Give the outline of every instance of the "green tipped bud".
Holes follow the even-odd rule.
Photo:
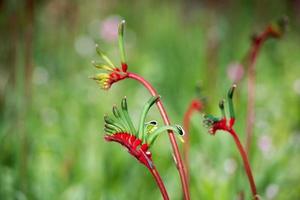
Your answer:
[[[223,119],[224,117],[225,119],[225,112],[224,105],[225,101],[223,98],[219,103],[219,107],[221,111]]]
[[[98,44],[95,45],[97,54],[108,64],[112,67],[115,68],[116,68],[114,65],[104,52],[100,49]]]
[[[235,117],[233,102],[232,100],[235,88],[236,88],[236,87],[235,83],[230,89],[228,93],[228,102],[229,110],[230,118],[234,119]]]
[[[98,63],[95,61],[91,61],[91,62],[94,66],[95,67],[98,69],[100,69],[109,71],[113,71],[114,69],[111,67],[107,65],[102,63]]]
[[[121,61],[122,63],[126,63],[126,57],[124,43],[124,36],[125,24],[125,20],[122,20],[118,27],[119,41],[119,46],[121,57]]]
[[[224,110],[224,99],[222,99],[219,103],[219,108],[222,110]]]
[[[126,131],[126,129],[120,120],[118,121],[120,122],[117,122],[110,117],[106,115],[104,116],[104,120],[106,123],[107,124],[114,126],[120,130],[122,131]]]
[[[131,133],[135,135],[136,135],[136,130],[129,115],[128,110],[127,100],[126,96],[122,99],[121,104],[121,106],[123,117],[124,118],[123,121],[126,127],[128,127]]]
[[[117,107],[118,106],[113,106],[113,113],[116,118],[121,118],[121,115]]]
[[[122,20],[119,25],[118,28],[118,32],[119,36],[122,36],[120,37],[124,36],[125,24],[125,20]]]
[[[120,132],[120,130],[116,127],[113,125],[109,124],[105,124],[104,127],[107,129],[111,130],[113,132]]]
[[[183,128],[179,125],[175,125],[178,130],[178,133],[180,136],[184,136],[185,134],[185,132]]]
[[[127,103],[127,99],[128,98],[124,97],[121,102],[121,106],[122,110],[126,110],[127,111],[128,110]]]
[[[114,133],[114,131],[110,129],[106,128],[104,128],[105,133],[112,134]]]
[[[228,92],[228,98],[232,99],[236,86],[236,84],[233,84],[229,91]]]
[[[104,121],[109,124],[113,124],[116,122],[114,120],[107,115],[104,116]]]

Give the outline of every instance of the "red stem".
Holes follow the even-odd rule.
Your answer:
[[[247,108],[246,131],[246,151],[248,155],[250,150],[252,140],[253,130],[255,118],[255,109],[254,111],[255,103],[255,77],[256,71],[255,66],[258,54],[261,47],[264,42],[265,41],[272,36],[274,31],[271,27],[267,27],[266,30],[259,35],[254,38],[252,44],[249,54],[249,64],[247,72],[248,74],[248,81],[247,85],[248,89]]]
[[[155,179],[156,182],[158,187],[159,187],[161,193],[164,200],[169,200],[169,197],[163,182],[157,170],[156,169],[155,165],[153,168],[148,168],[151,173]]]
[[[238,136],[234,130],[235,129],[229,129],[228,131],[233,137],[240,154],[243,160],[244,168],[246,172],[250,185],[253,196],[253,197],[255,200],[259,200],[258,197],[255,182],[253,177],[252,172],[248,158],[247,154],[242,145],[240,141]]]
[[[190,142],[189,131],[190,133],[190,124],[191,118],[195,110],[196,111],[201,111],[202,107],[202,103],[197,99],[193,99],[195,100],[192,100],[187,110],[184,115],[183,123],[183,127],[185,131],[184,141],[185,141],[183,145],[184,165],[185,163],[186,174],[188,183],[188,187],[189,187],[190,181],[190,175],[189,170],[190,172],[189,161]]]
[[[178,147],[173,131],[168,131],[170,140],[174,154],[175,160],[176,165],[179,172],[184,198],[185,200],[189,200],[190,198],[189,189],[188,187],[186,175],[184,167],[180,153]],[[144,87],[148,89],[148,90],[152,96],[157,96],[158,94],[157,92],[148,81],[136,74],[128,72],[128,78],[134,79],[135,80],[141,83]],[[160,99],[156,103],[162,117],[165,124],[166,125],[170,125],[170,121],[168,117],[164,107]]]

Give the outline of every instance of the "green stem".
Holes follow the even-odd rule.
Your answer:
[[[163,132],[168,131],[173,131],[179,135],[182,136],[184,133],[182,128],[178,126],[174,126],[168,125],[166,126],[164,126],[159,128],[149,135],[147,139],[147,143],[148,143],[150,147],[158,136],[160,134]]]
[[[139,138],[144,140],[144,136],[143,135],[144,131],[145,119],[148,112],[152,106],[152,105],[156,103],[156,101],[161,97],[159,96],[152,96],[145,105],[142,112],[140,119],[139,125],[138,138]]]
[[[122,63],[126,63],[126,56],[125,52],[124,39],[124,32],[125,24],[125,20],[121,20],[123,21],[119,24],[118,31],[119,36],[118,39],[119,46],[121,57],[121,61]]]

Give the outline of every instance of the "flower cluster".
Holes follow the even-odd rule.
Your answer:
[[[213,116],[214,115],[204,115],[204,121],[203,121],[205,128],[206,126],[209,130],[209,133],[213,135],[215,134],[217,130],[223,130],[227,131],[231,129],[233,126],[235,121],[235,117],[233,104],[232,99],[234,91],[236,87],[236,85],[233,85],[228,92],[227,99],[228,99],[229,115],[229,120],[226,116],[224,105],[225,101],[224,99],[220,101],[219,105],[220,111],[221,109],[222,116],[221,118]]]
[[[98,45],[96,45],[96,51],[99,56],[106,62],[105,64],[92,61],[92,64],[97,68],[106,71],[105,73],[100,73],[96,75],[91,77],[91,79],[95,80],[100,86],[102,89],[107,90],[111,87],[112,84],[128,77],[127,69],[128,67],[126,60],[124,44],[124,30],[125,22],[124,20],[120,23],[119,28],[119,46],[121,54],[121,67],[116,67],[103,51],[100,49]]]
[[[153,168],[152,155],[149,149],[159,135],[164,132],[168,130],[172,130],[178,135],[181,140],[184,133],[182,127],[178,125],[172,126],[165,126],[159,127],[156,121],[145,122],[146,117],[148,112],[153,104],[161,97],[156,96],[155,97],[151,97],[145,105],[143,111],[141,115],[138,129],[135,128],[129,115],[126,97],[122,99],[121,104],[121,110],[116,106],[113,107],[113,112],[114,118],[107,115],[104,117],[105,125],[104,130],[106,134],[104,138],[108,141],[116,142],[127,148],[128,152],[148,168],[150,169]]]

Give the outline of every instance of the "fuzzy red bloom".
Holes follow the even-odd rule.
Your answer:
[[[107,134],[104,137],[106,141],[111,142],[116,142],[127,148],[129,153],[134,156],[137,160],[143,164],[148,168],[153,168],[152,159],[152,155],[150,151],[147,149],[149,149],[149,145],[145,143],[143,144],[141,140],[135,136],[129,133],[123,132],[119,132],[121,133],[116,133],[111,135]]]
[[[215,134],[217,130],[227,130],[226,119],[227,118],[224,118],[220,120],[216,122],[215,121],[211,127],[210,126],[209,133],[210,133],[214,135]]]

